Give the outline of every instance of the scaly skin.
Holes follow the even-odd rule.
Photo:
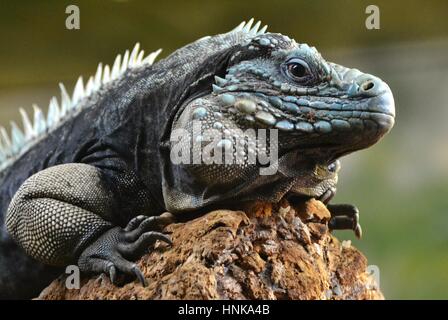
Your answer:
[[[119,274],[135,275],[144,285],[145,279],[133,262],[156,240],[171,242],[160,230],[175,219],[187,219],[189,214],[250,200],[278,201],[283,197],[294,198],[315,197],[327,203],[335,194],[339,165],[338,158],[351,152],[371,146],[392,128],[394,121],[394,104],[392,94],[387,85],[378,78],[325,61],[315,49],[278,34],[258,32],[258,25],[250,30],[250,23],[228,33],[201,39],[175,52],[167,58],[153,65],[132,70],[83,101],[85,106],[56,129],[47,134],[0,173],[1,221],[6,213],[7,234],[3,228],[0,240],[0,298],[24,298],[34,296],[59,270],[48,267],[78,264],[82,271],[89,273],[107,272],[114,282]],[[227,153],[237,155],[236,142],[245,139],[242,162],[237,164],[175,164],[169,156],[176,146],[186,146],[194,155],[206,144],[206,137],[193,136],[195,122],[202,130],[213,128],[226,136],[218,141]],[[247,159],[261,151],[252,136],[242,136],[245,129],[278,129],[278,144],[272,138],[266,147],[268,153],[278,147],[278,162],[274,160],[275,174],[260,175],[261,163],[250,163]],[[349,205],[328,205],[334,216],[330,222],[332,229],[349,228],[360,234],[357,208]],[[175,132],[180,129],[191,134],[198,145],[184,139],[175,145]]]

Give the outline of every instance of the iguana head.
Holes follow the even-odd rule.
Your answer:
[[[174,128],[185,128],[198,144],[192,146],[193,155],[200,153],[206,144],[214,139],[209,135],[219,135],[214,143],[223,148],[223,152],[242,157],[241,163],[205,164],[193,164],[187,166],[197,182],[202,182],[208,193],[223,192],[228,185],[234,194],[276,194],[280,196],[293,192],[316,196],[336,183],[338,166],[335,162],[342,155],[368,147],[375,143],[393,127],[395,114],[393,94],[387,84],[377,77],[324,60],[316,49],[306,44],[300,44],[284,35],[271,33],[262,33],[249,38],[230,49],[227,68],[216,75],[211,92],[189,102],[177,119]],[[279,155],[275,160],[276,172],[270,177],[262,177],[256,169],[262,166],[259,161],[249,164],[250,155],[261,151],[269,153],[274,151]],[[240,132],[254,129],[257,134],[260,129],[274,129],[277,136],[268,137],[267,145],[261,147],[254,138]],[[197,123],[201,131],[194,131],[192,123]],[[238,149],[238,142],[244,143],[245,147]],[[209,128],[213,133],[204,134]]]
[[[316,49],[305,44],[299,44],[286,36],[269,33],[255,37],[237,49],[232,55],[225,75],[217,76],[212,95],[208,99],[218,106],[225,119],[229,119],[240,128],[275,128],[279,130],[279,152],[283,153],[293,149],[298,149],[322,161],[330,162],[347,153],[370,146],[376,142],[393,127],[395,114],[393,96],[387,84],[375,76],[325,61]]]

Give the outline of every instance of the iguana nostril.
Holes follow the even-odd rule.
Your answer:
[[[374,82],[370,80],[369,80],[365,82],[364,82],[361,87],[364,91],[367,91],[373,88],[374,88]]]

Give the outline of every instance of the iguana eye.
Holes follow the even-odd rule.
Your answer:
[[[306,79],[310,74],[309,66],[303,61],[299,59],[295,58],[290,60],[286,63],[286,67],[288,75],[295,80],[301,81],[302,80]]]
[[[330,164],[329,164],[327,168],[329,172],[334,173],[338,172],[340,169],[340,163],[337,159],[337,161],[335,161]]]

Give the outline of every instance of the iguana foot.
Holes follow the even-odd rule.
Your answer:
[[[362,235],[362,230],[361,226],[359,222],[359,211],[357,207],[353,205],[349,204],[328,204],[327,207],[331,214],[331,218],[328,224],[330,230],[353,230],[357,238],[361,239]]]
[[[362,229],[359,223],[359,211],[357,207],[353,205],[347,204],[328,204],[333,197],[335,196],[336,192],[336,188],[330,188],[318,199],[326,205],[332,216],[330,220],[328,225],[331,230],[353,230],[357,238],[362,238]]]
[[[132,219],[125,228],[115,227],[109,230],[102,235],[94,242],[84,250],[78,260],[79,267],[82,272],[91,273],[104,273],[108,274],[112,283],[116,284],[117,272],[137,278],[143,286],[147,286],[147,281],[138,266],[133,262],[144,254],[148,250],[148,246],[159,240],[172,245],[169,236],[160,232],[164,227],[174,221],[173,216],[167,212],[159,216],[153,216],[149,217],[141,215]]]

